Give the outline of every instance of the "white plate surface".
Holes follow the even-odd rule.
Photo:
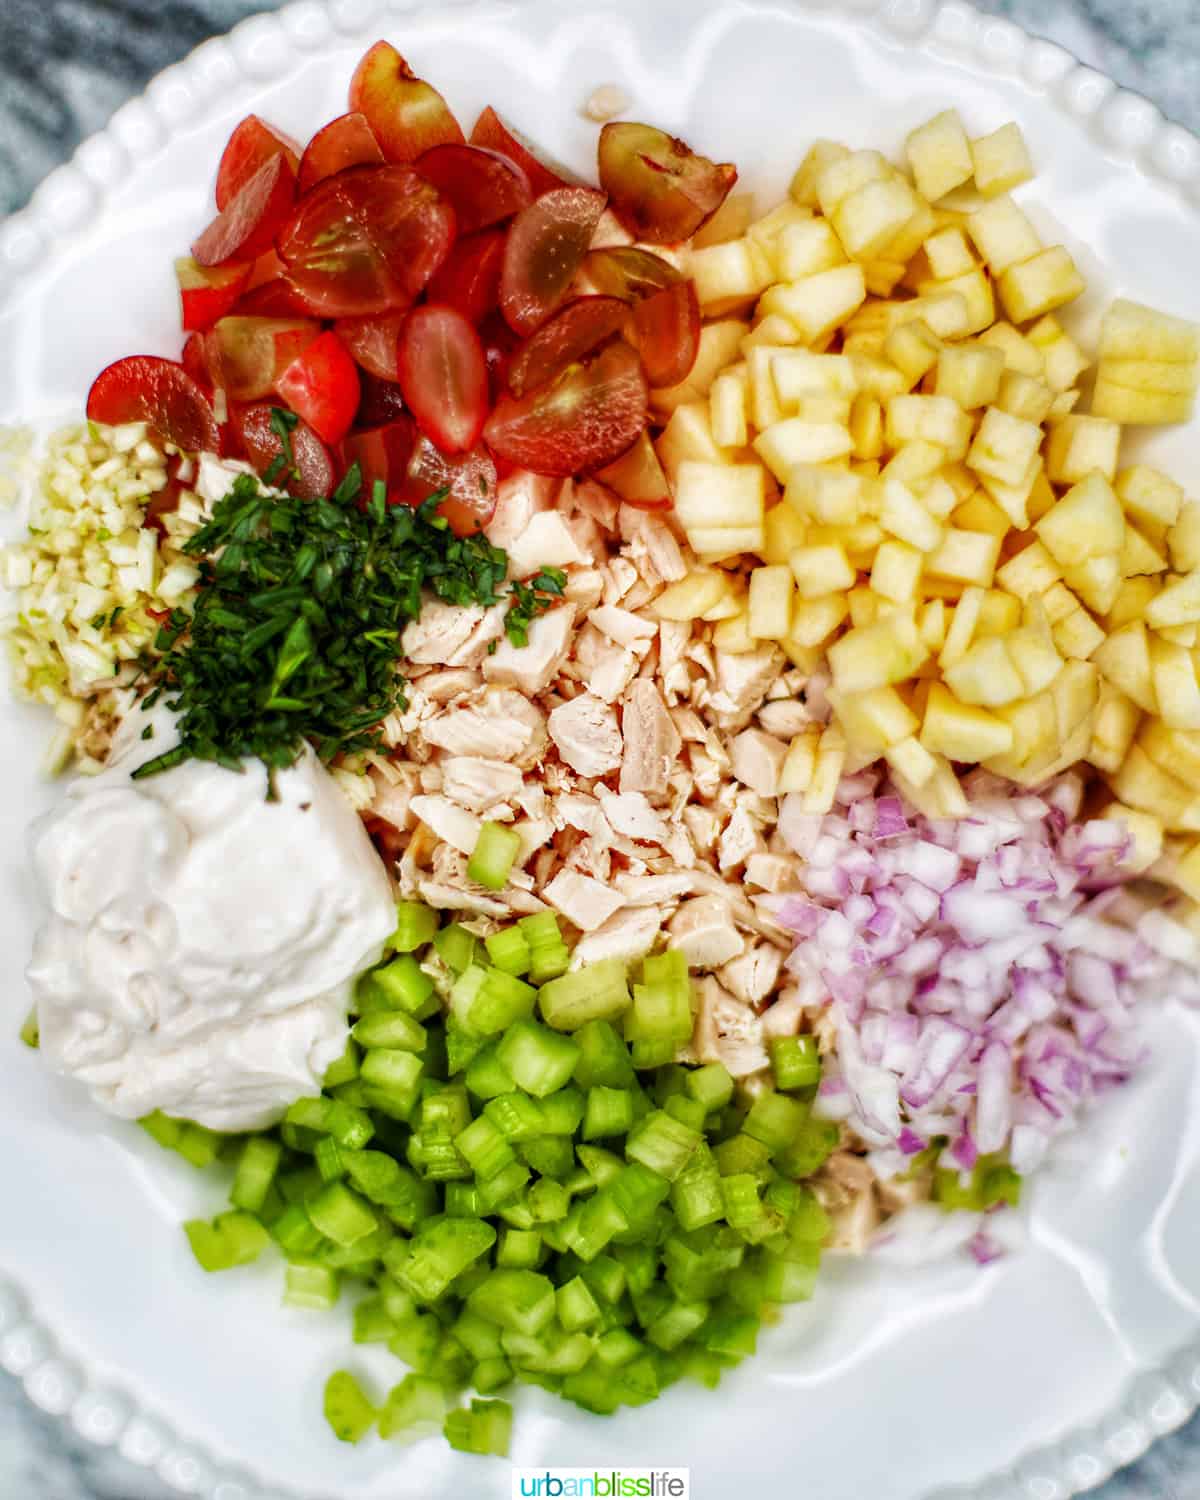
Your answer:
[[[1200,318],[1200,142],[1062,51],[954,2],[861,0],[831,8],[740,0],[535,0],[515,4],[379,6],[372,0],[307,1],[250,21],[164,73],[40,189],[29,209],[0,227],[0,418],[49,422],[79,413],[91,375],[123,353],[179,351],[172,262],[208,218],[213,168],[232,124],[252,109],[302,138],[343,108],[348,75],[367,44],[384,34],[442,89],[463,120],[489,102],[580,170],[592,170],[595,130],[578,112],[594,86],[616,81],[631,95],[631,111],[738,165],[767,205],[815,135],[896,151],[910,127],[952,104],[976,134],[1018,117],[1040,170],[1022,198],[1045,237],[1066,242],[1092,287],[1069,321],[1086,329],[1113,290]],[[513,1459],[520,1464],[689,1466],[701,1500],[774,1490],[835,1500],[1062,1500],[1102,1479],[1184,1418],[1200,1397],[1200,1027],[1170,1004],[1147,1028],[1154,1060],[1133,1086],[1109,1099],[1034,1185],[1029,1250],[980,1273],[966,1262],[907,1273],[829,1259],[813,1303],[793,1310],[717,1393],[676,1387],[652,1407],[601,1421],[533,1389],[519,1396]],[[346,1360],[383,1385],[399,1368],[350,1346],[344,1310],[325,1318],[280,1309],[278,1262],[220,1278],[204,1277],[187,1251],[178,1220],[217,1207],[220,1191],[47,1075],[14,1036],[28,1002],[22,972],[35,916],[22,845],[25,822],[55,795],[35,774],[46,721],[5,698],[0,717],[0,1131],[0,1362],[23,1377],[33,1400],[205,1500],[508,1496],[507,1465],[453,1455],[439,1438],[406,1451],[375,1441],[351,1451],[333,1442],[318,1413],[324,1375]],[[1131,443],[1186,475],[1200,448],[1195,428]]]

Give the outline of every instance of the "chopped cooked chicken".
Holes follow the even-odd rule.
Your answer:
[[[849,1151],[839,1150],[829,1158],[813,1183],[813,1189],[832,1220],[831,1234],[827,1241],[828,1247],[861,1254],[880,1221],[880,1215],[874,1192],[874,1173],[864,1158]]]
[[[744,951],[745,943],[734,923],[729,902],[717,895],[707,894],[688,899],[681,904],[669,924],[670,946],[683,952],[689,966],[702,969],[716,969]]]
[[[758,711],[757,718],[761,728],[770,734],[789,741],[813,722],[804,703],[798,699],[789,697],[777,700],[768,699]]]
[[[604,601],[606,605],[614,606],[629,593],[640,579],[634,564],[623,556],[611,557],[602,571],[605,577]]]
[[[498,803],[515,798],[523,786],[523,776],[518,768],[504,761],[467,756],[449,756],[442,763],[442,790],[447,797],[474,813],[481,813]]]
[[[785,988],[763,1013],[764,1034],[769,1038],[774,1036],[795,1035],[800,1031],[806,1009],[812,998],[805,983]]]
[[[600,881],[572,870],[564,869],[547,884],[542,893],[546,901],[583,932],[596,932],[623,904],[622,897]]]
[[[487,681],[515,686],[528,697],[534,697],[544,691],[556,675],[570,651],[575,611],[573,605],[565,604],[535,618],[528,627],[527,645],[518,646],[508,639],[501,640],[492,654],[483,660],[483,675]]]
[[[712,851],[720,832],[720,820],[710,808],[694,803],[684,808],[681,816],[683,825],[695,849],[704,855]]]
[[[419,784],[415,770],[410,767],[400,767],[404,773],[398,781],[383,785],[379,785],[369,809],[372,814],[402,831],[410,829],[415,821],[411,809],[411,802]]]
[[[787,743],[759,729],[747,728],[735,736],[730,746],[730,762],[732,772],[739,782],[763,796],[773,796],[777,793],[782,767],[788,751]]]
[[[770,853],[756,852],[747,857],[745,871],[745,883],[767,891],[778,892],[798,889],[800,884],[796,857]]]
[[[571,673],[597,697],[608,703],[617,702],[638,672],[638,660],[633,651],[612,643],[593,625],[587,623],[576,637]]]
[[[768,1066],[769,1060],[763,1038],[761,1020],[752,1008],[731,994],[713,976],[706,976],[697,981],[698,1003],[691,1048],[700,1062],[721,1062],[734,1078],[745,1078]]]
[[[589,611],[588,621],[612,641],[622,646],[631,647],[640,641],[649,641],[657,634],[658,623],[617,605],[605,604]]]
[[[464,854],[470,855],[478,841],[481,825],[479,818],[448,798],[440,795],[420,795],[411,798],[411,809],[414,815],[444,843]]]
[[[517,471],[500,482],[497,488],[496,508],[484,531],[489,543],[511,553],[511,548],[528,527],[534,515],[547,511],[553,506],[562,482],[535,475],[527,471]]]
[[[642,792],[654,795],[664,795],[667,789],[669,773],[681,747],[679,734],[654,683],[640,678],[631,684],[624,698],[622,720],[624,747],[619,784],[621,792]]]
[[[471,755],[505,760],[523,768],[534,764],[543,754],[547,742],[545,717],[539,708],[514,689],[493,686],[485,689],[481,695],[422,725],[422,735],[428,743],[458,755]]]
[[[673,904],[693,890],[693,879],[689,872],[676,872],[664,874],[637,874],[622,872],[615,877],[615,887],[630,907]]]
[[[560,826],[573,828],[604,843],[612,843],[613,830],[596,798],[587,794],[565,793],[556,798],[553,805],[554,815]]]
[[[662,844],[668,835],[667,824],[649,803],[642,792],[613,793],[601,784],[596,790],[605,816],[614,831],[635,840]]]
[[[718,975],[721,982],[738,1000],[757,1007],[777,986],[784,955],[781,949],[759,941],[753,944],[743,953],[722,967]]]
[[[650,952],[659,934],[663,919],[663,913],[654,906],[619,909],[598,928],[581,939],[572,952],[571,968],[576,969],[598,960],[616,958],[631,962]]]
[[[563,596],[566,601],[574,604],[581,613],[585,613],[600,603],[603,596],[604,584],[604,574],[597,568],[590,567],[577,569],[569,573]]]
[[[623,504],[619,517],[621,534],[629,544],[629,555],[643,576],[649,575],[650,581],[664,584],[677,581],[687,576],[688,567],[676,537],[661,519]]]
[[[582,549],[559,510],[547,510],[532,514],[526,526],[512,539],[507,548],[510,578],[526,579],[549,567],[562,569],[570,566],[588,564],[591,555]]]
[[[733,653],[718,650],[714,655],[715,686],[707,692],[707,705],[724,729],[738,729],[744,727],[763,702],[771,685],[779,676],[785,659],[782,652],[771,644],[749,652]]]
[[[553,836],[555,831],[553,823],[547,818],[530,817],[517,820],[512,826],[521,841],[515,863],[523,867],[537,851],[545,847]]]
[[[500,603],[485,609],[478,605],[461,606],[426,595],[420,617],[406,625],[401,638],[401,649],[404,656],[413,663],[466,667],[475,666],[485,658],[489,644],[503,635],[507,603]]]
[[[726,873],[744,864],[754,853],[765,853],[765,843],[755,821],[744,808],[736,807],[718,840],[718,866],[722,873]]]
[[[622,765],[622,733],[613,709],[594,694],[586,692],[552,710],[547,721],[548,732],[563,761],[581,776],[600,777]]]

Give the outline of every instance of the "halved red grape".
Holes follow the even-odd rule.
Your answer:
[[[278,153],[268,159],[238,192],[192,245],[192,254],[203,267],[251,261],[272,248],[276,235],[289,216],[295,200],[295,179],[282,154]]]
[[[383,481],[391,503],[405,503],[402,493],[408,481],[408,466],[418,440],[417,428],[411,417],[404,413],[384,423],[350,433],[341,441],[340,450],[343,473],[349,470],[352,464],[358,464],[362,481],[361,495],[365,499],[371,499],[376,481]]]
[[[209,362],[208,351],[209,339],[202,333],[193,333],[185,340],[181,354],[181,362],[185,370],[210,398],[214,387],[213,372]]]
[[[355,429],[367,429],[387,425],[402,416],[411,422],[399,383],[379,378],[364,369],[360,369],[360,400],[355,419]]]
[[[306,147],[298,168],[298,190],[302,195],[321,180],[354,165],[382,165],[386,159],[364,114],[357,112],[350,112],[336,118],[316,133]]]
[[[237,302],[249,280],[253,267],[249,265],[225,267],[203,267],[190,256],[175,260],[175,272],[180,292],[182,328],[189,332],[204,331],[229,312]]]
[[[642,299],[634,307],[635,342],[641,356],[647,379],[652,387],[668,387],[681,383],[692,369],[699,349],[701,322],[699,305],[694,282],[689,278]]]
[[[618,218],[637,238],[652,243],[676,243],[688,239],[722,203],[738,177],[731,164],[717,164],[691,150],[683,141],[649,125],[627,122],[605,124],[599,138],[598,161],[600,181]]]
[[[488,379],[483,348],[475,328],[458,310],[430,303],[412,310],[401,333],[399,349],[399,381],[407,404],[423,433],[445,454],[463,453],[478,443],[488,411]]]
[[[414,74],[405,59],[392,45],[382,40],[371,47],[358,64],[349,87],[350,110],[364,114],[388,161],[397,163],[410,162],[434,146],[445,143],[464,143],[463,133],[440,92]]]
[[[385,381],[396,382],[399,377],[398,354],[399,337],[407,315],[406,311],[358,318],[339,318],[335,324],[335,330],[357,363],[365,370]]]
[[[294,140],[252,114],[243,119],[234,130],[225,148],[218,168],[215,196],[217,209],[222,212],[237,194],[264,164],[274,155],[282,155],[293,177],[299,165],[300,147]]]
[[[407,477],[401,497],[403,502],[416,507],[438,490],[447,489],[451,492],[436,508],[458,536],[472,535],[487,524],[495,510],[498,482],[496,465],[487,450],[481,446],[467,453],[451,457],[442,453],[425,437],[418,441],[408,465]]]
[[[306,499],[328,497],[336,486],[336,472],[332,454],[308,424],[301,420],[292,428],[289,437],[295,471],[290,473],[278,461],[284,454],[282,442],[271,421],[272,404],[264,403],[234,407],[232,418],[246,458],[261,476],[273,475],[270,482],[291,494]]]
[[[605,296],[584,296],[567,303],[529,337],[512,358],[508,371],[508,384],[513,394],[520,396],[555,379],[567,366],[584,358],[622,329],[630,320],[630,308],[620,298]]]
[[[360,389],[357,368],[350,354],[332,330],[325,330],[282,372],[276,383],[278,393],[292,410],[311,426],[324,443],[336,444],[350,431],[359,405]]]
[[[607,464],[628,449],[646,427],[648,392],[638,355],[624,341],[608,345],[590,364],[571,366],[557,382],[520,398],[502,396],[486,425],[484,435],[490,448],[511,462],[540,474],[565,476]]]
[[[454,210],[411,166],[354,167],[320,181],[299,203],[278,237],[278,250],[289,269],[290,279],[313,311],[329,317],[370,315],[409,306],[445,258],[455,235]]]
[[[458,239],[428,285],[426,294],[429,301],[456,308],[472,323],[478,326],[486,316],[497,308],[506,236],[502,229],[490,229]]]
[[[320,335],[320,325],[312,319],[285,319],[239,316],[231,316],[218,321],[205,339],[205,356],[215,385],[220,386],[234,401],[254,401],[262,399],[276,390],[278,380],[286,369]]]
[[[662,257],[636,246],[613,246],[589,251],[582,264],[581,272],[600,293],[621,297],[627,301],[635,301],[682,280],[682,273]]]
[[[204,390],[180,363],[153,356],[130,356],[107,366],[92,383],[87,402],[88,419],[108,426],[142,421],[162,438],[187,451],[218,451],[219,434],[213,408]]]
[[[577,184],[580,180],[571,172],[555,163],[547,163],[529,141],[504,123],[492,107],[487,106],[477,120],[470,135],[470,144],[499,152],[515,163],[525,172],[535,197],[554,189]]]
[[[659,510],[670,508],[673,502],[670,484],[659,460],[648,432],[644,430],[631,447],[611,463],[595,471],[593,477],[601,482],[627,503],[640,509]]]
[[[500,286],[500,307],[507,321],[517,331],[527,335],[543,322],[565,297],[588,248],[593,233],[605,205],[605,195],[592,189],[571,187],[545,193],[517,216],[508,233]]]
[[[279,276],[250,288],[239,297],[233,309],[235,315],[288,319],[309,317],[309,305],[286,276]]]
[[[515,162],[498,152],[470,145],[440,145],[426,152],[415,163],[416,168],[454,207],[460,234],[467,234],[511,218],[532,201],[533,196],[527,175]]]
[[[482,321],[479,329],[489,376],[489,386],[493,405],[501,394],[508,392],[508,373],[512,358],[522,342],[505,321],[498,311],[492,311]]]

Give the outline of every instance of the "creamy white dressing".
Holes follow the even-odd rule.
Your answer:
[[[51,914],[37,936],[28,975],[37,1004],[41,1055],[54,1070],[81,1080],[104,1110],[135,1118],[157,1109],[222,1130],[262,1129],[296,1098],[318,1093],[324,1070],[344,1051],[353,978],[377,960],[396,919],[388,877],[359,820],[310,748],[275,778],[278,801],[268,801],[265,768],[252,760],[240,774],[195,760],[138,782],[129,773],[178,741],[173,716],[162,707],[147,715],[134,708],[119,729],[106,770],[71,783],[62,802],[32,832],[33,865]]]

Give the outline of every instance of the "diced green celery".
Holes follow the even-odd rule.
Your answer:
[[[353,1339],[356,1344],[385,1343],[394,1335],[395,1324],[386,1307],[382,1296],[374,1295],[362,1299],[356,1304],[353,1314]]]
[[[633,986],[632,1006],[625,1018],[625,1037],[630,1042],[670,1043],[676,1045],[687,1041],[691,1036],[694,1024],[691,1004],[690,985],[686,980],[682,982],[671,982],[660,986],[644,984]]]
[[[596,1344],[596,1357],[604,1366],[615,1367],[628,1363],[643,1353],[644,1345],[625,1328],[615,1328],[609,1330],[600,1336]]]
[[[585,1099],[582,1091],[572,1085],[568,1084],[541,1099],[539,1105],[543,1123],[543,1133],[550,1136],[571,1137],[579,1130],[584,1115]]]
[[[513,1382],[513,1369],[509,1362],[500,1356],[479,1361],[473,1368],[470,1382],[476,1390],[486,1394],[502,1389]]]
[[[585,1090],[592,1087],[632,1088],[637,1080],[628,1047],[611,1022],[603,1020],[587,1022],[575,1032],[573,1038],[581,1050],[574,1072],[574,1081]]]
[[[721,1179],[711,1152],[702,1146],[697,1152],[691,1163],[671,1186],[671,1205],[682,1228],[687,1232],[718,1221],[724,1217],[725,1208],[721,1188]]]
[[[314,1226],[327,1238],[342,1247],[350,1246],[377,1228],[378,1220],[367,1202],[342,1182],[335,1182],[327,1185],[306,1203],[307,1214]]]
[[[564,1232],[570,1249],[584,1262],[589,1262],[605,1248],[615,1236],[629,1227],[629,1222],[608,1189],[603,1189],[595,1195],[583,1201],[572,1210],[565,1222]]]
[[[181,1135],[184,1129],[185,1122],[170,1118],[158,1110],[141,1118],[137,1122],[143,1130],[163,1148],[172,1150],[176,1149]]]
[[[716,1144],[711,1150],[721,1176],[751,1173],[761,1182],[766,1182],[771,1174],[769,1147],[742,1132]]]
[[[388,1342],[389,1351],[416,1371],[427,1373],[429,1368],[436,1359],[442,1336],[441,1324],[433,1313],[415,1314],[397,1322],[392,1336]]]
[[[423,1126],[411,1136],[407,1150],[407,1158],[423,1177],[434,1182],[444,1182],[455,1179],[465,1179],[471,1175],[471,1169],[457,1148],[449,1127],[441,1122],[427,1127]]]
[[[360,1108],[366,1108],[368,1104],[367,1092],[360,1079],[356,1077],[343,1084],[336,1085],[332,1090],[333,1097]]]
[[[638,1406],[646,1404],[657,1397],[661,1389],[657,1363],[647,1353],[612,1372],[613,1385],[621,1403]]]
[[[667,1099],[663,1106],[664,1112],[697,1132],[702,1133],[705,1127],[706,1111],[704,1105],[699,1101],[683,1094],[675,1094]]]
[[[703,1139],[699,1132],[674,1119],[663,1111],[652,1111],[631,1130],[626,1141],[626,1155],[632,1160],[638,1161],[672,1182],[684,1171]]]
[[[560,1031],[574,1031],[594,1020],[611,1020],[627,1011],[631,1003],[625,963],[618,959],[604,959],[544,983],[538,993],[538,1008],[548,1025]]]
[[[813,1175],[824,1163],[837,1147],[841,1138],[841,1128],[836,1121],[813,1118],[809,1116],[790,1145],[776,1155],[775,1162],[780,1171],[793,1178],[801,1179]]]
[[[443,1431],[451,1447],[460,1451],[483,1455],[507,1456],[511,1439],[512,1419],[512,1407],[505,1401],[472,1399],[470,1409],[458,1408],[447,1413],[443,1426]]]
[[[822,1067],[816,1037],[790,1035],[771,1038],[769,1051],[776,1088],[782,1091],[813,1089],[820,1083]]]
[[[529,976],[532,983],[539,984],[554,979],[567,972],[570,956],[559,927],[556,914],[551,911],[544,911],[520,919],[517,924],[530,949]]]
[[[476,936],[459,923],[452,923],[441,928],[432,940],[433,946],[438,955],[452,972],[460,975],[472,964],[478,943]]]
[[[482,1117],[490,1122],[508,1142],[519,1142],[544,1134],[542,1107],[539,1102],[517,1091],[490,1099],[485,1105]]]
[[[529,1169],[520,1161],[514,1161],[485,1179],[476,1178],[482,1206],[485,1212],[492,1213],[504,1205],[524,1188],[530,1177]]]
[[[465,1073],[466,1088],[477,1098],[487,1100],[512,1091],[514,1087],[512,1078],[497,1057],[496,1043],[492,1042],[484,1046],[472,1060]]]
[[[453,1076],[464,1071],[485,1045],[485,1039],[464,1026],[455,1015],[449,1014],[446,1018],[444,1030],[448,1075]]]
[[[485,979],[471,1005],[469,1016],[465,1018],[471,1029],[483,1035],[491,1036],[503,1031],[517,1021],[532,1016],[538,992],[535,988],[514,975],[495,967],[488,967],[484,971]]]
[[[801,1204],[803,1191],[798,1184],[788,1179],[777,1177],[767,1183],[763,1196],[763,1202],[789,1220]]]
[[[708,1321],[701,1340],[704,1348],[713,1353],[741,1357],[755,1353],[760,1318],[744,1313],[732,1306],[721,1306],[714,1310]]]
[[[340,1370],[330,1376],[324,1390],[324,1415],[334,1433],[340,1441],[356,1444],[374,1427],[378,1413],[351,1372]]]
[[[558,1287],[556,1294],[557,1319],[567,1331],[572,1332],[591,1327],[600,1320],[600,1308],[591,1290],[581,1276],[575,1276]]]
[[[614,1305],[619,1302],[626,1288],[627,1282],[625,1267],[614,1255],[604,1252],[585,1262],[577,1256],[574,1262],[567,1263],[574,1266],[595,1295],[606,1303]]]
[[[469,1354],[451,1333],[444,1333],[425,1373],[437,1379],[446,1391],[459,1391],[465,1388],[469,1382],[472,1364]]]
[[[536,1172],[543,1176],[557,1179],[567,1177],[576,1165],[572,1140],[566,1136],[538,1135],[517,1143],[517,1154]]]
[[[416,1222],[433,1212],[437,1193],[431,1184],[422,1182],[414,1173],[383,1152],[368,1150],[342,1154],[350,1180],[359,1191],[372,1202],[386,1209],[390,1217],[405,1228],[413,1228]]]
[[[615,1089],[597,1085],[588,1091],[583,1126],[583,1136],[586,1141],[627,1134],[634,1122],[633,1095],[629,1089]]]
[[[639,1071],[648,1071],[660,1068],[670,1063],[678,1050],[679,1043],[670,1039],[662,1040],[643,1039],[632,1042],[630,1053],[634,1068]]]
[[[410,1373],[391,1390],[377,1419],[381,1437],[403,1444],[411,1443],[440,1431],[445,1416],[447,1404],[445,1392],[437,1381],[425,1375]]]
[[[475,1361],[500,1357],[503,1352],[499,1330],[495,1323],[470,1310],[462,1310],[452,1326],[455,1336]]]
[[[689,980],[688,966],[685,955],[678,949],[668,949],[656,954],[647,956],[643,962],[642,983],[654,986],[685,983]]]
[[[442,1084],[429,1079],[423,1086],[425,1090],[420,1112],[420,1124],[422,1129],[442,1126],[454,1137],[470,1123],[471,1111],[465,1085],[461,1083]]]
[[[334,1181],[346,1175],[347,1168],[343,1159],[342,1149],[332,1136],[324,1136],[317,1142],[314,1152],[314,1160],[318,1171],[323,1181],[327,1182]]]
[[[625,1282],[631,1292],[642,1293],[652,1285],[658,1274],[658,1254],[652,1246],[641,1244],[614,1246],[613,1254],[624,1275]]]
[[[601,1188],[618,1176],[623,1166],[621,1158],[605,1148],[586,1144],[582,1144],[576,1147],[576,1153],[582,1166],[586,1169],[593,1183]]]
[[[746,1134],[766,1145],[773,1155],[786,1149],[796,1140],[808,1118],[808,1109],[804,1104],[785,1095],[768,1090],[760,1093],[754,1101],[743,1125]]]
[[[350,1150],[363,1149],[375,1134],[375,1127],[368,1113],[364,1110],[339,1099],[332,1101],[327,1120],[327,1131],[340,1147]]]
[[[283,1303],[287,1305],[315,1309],[328,1309],[336,1304],[339,1294],[339,1277],[337,1271],[318,1264],[295,1262],[286,1267]]]
[[[289,1203],[302,1202],[320,1190],[325,1181],[314,1164],[301,1168],[295,1168],[277,1175],[277,1183],[285,1200]]]
[[[218,1133],[193,1122],[183,1122],[181,1130],[173,1148],[194,1167],[206,1167],[216,1160],[221,1149],[224,1138]]]
[[[472,1181],[450,1180],[444,1184],[444,1211],[448,1217],[479,1217],[481,1208],[477,1189]]]
[[[356,1080],[359,1074],[360,1050],[352,1039],[348,1039],[343,1055],[328,1067],[324,1076],[322,1086],[326,1092]]]
[[[694,1345],[687,1345],[682,1352],[684,1360],[684,1372],[687,1377],[697,1380],[710,1389],[715,1389],[719,1383],[725,1368],[722,1357]]]
[[[529,1229],[535,1227],[535,1220],[526,1200],[518,1199],[508,1201],[497,1210],[498,1216],[507,1224],[514,1228]]]
[[[554,1285],[547,1276],[534,1271],[521,1269],[499,1269],[491,1272],[480,1285],[471,1292],[467,1300],[468,1310],[512,1332],[535,1338],[555,1316],[556,1306]]]
[[[413,1052],[389,1048],[376,1048],[366,1053],[361,1064],[361,1079],[370,1091],[368,1096],[374,1108],[384,1108],[387,1113],[399,1112],[401,1116],[407,1118],[417,1101],[423,1069],[420,1057]]]
[[[604,1189],[617,1205],[629,1226],[633,1228],[640,1228],[653,1218],[655,1209],[669,1197],[672,1186],[665,1177],[636,1160],[622,1167]]]
[[[621,1399],[612,1386],[612,1368],[594,1359],[590,1364],[580,1371],[569,1375],[563,1382],[561,1390],[563,1397],[586,1410],[601,1415],[610,1415],[617,1410]]]
[[[476,844],[467,864],[467,877],[489,890],[500,891],[506,886],[513,865],[520,850],[520,834],[512,827],[492,822],[483,822]]]
[[[282,1146],[269,1136],[255,1135],[247,1138],[242,1150],[229,1199],[235,1207],[257,1214],[261,1212],[282,1158]]]
[[[321,1245],[322,1239],[320,1232],[312,1223],[302,1203],[291,1203],[270,1225],[270,1234],[288,1257],[302,1257],[310,1255]]]
[[[573,1040],[532,1020],[519,1020],[509,1028],[498,1044],[497,1055],[520,1089],[536,1097],[544,1097],[569,1082],[580,1051]]]
[[[689,1096],[701,1104],[706,1114],[721,1109],[730,1102],[733,1095],[734,1081],[722,1063],[714,1062],[686,1071],[685,1087]]]
[[[421,902],[404,900],[397,903],[397,926],[386,946],[396,953],[409,953],[421,948],[431,941],[438,929],[439,922],[438,913]]]
[[[367,1009],[391,1009],[405,1012],[421,1021],[436,1013],[439,1007],[432,978],[423,971],[413,954],[400,954],[387,963],[369,972],[358,983],[359,1002],[367,1001]],[[360,1002],[360,1015],[366,1013]]]
[[[424,1027],[403,1011],[377,1011],[369,1014],[357,1022],[352,1031],[353,1039],[364,1048],[395,1048],[415,1052],[423,1051],[428,1038]]]
[[[934,1173],[933,1194],[934,1200],[947,1209],[980,1212],[984,1207],[981,1183],[976,1173],[964,1174],[955,1169],[938,1167]]]
[[[781,1303],[809,1300],[814,1289],[820,1264],[820,1247],[816,1243],[806,1247],[795,1246],[787,1258],[768,1253],[765,1260],[764,1296],[767,1301]],[[802,1248],[808,1250],[806,1255],[798,1254]]]
[[[703,1325],[709,1315],[710,1305],[706,1300],[682,1301],[676,1300],[646,1330],[646,1337],[651,1343],[664,1350],[674,1349]]]
[[[756,1178],[750,1173],[729,1174],[720,1179],[720,1184],[726,1219],[731,1226],[738,1228],[754,1223],[760,1216],[762,1209]]]
[[[497,1237],[495,1228],[484,1220],[463,1217],[429,1221],[420,1227],[410,1243],[408,1258],[396,1274],[399,1283],[420,1300],[431,1302],[442,1296],[454,1280],[473,1262],[490,1250]]]
[[[298,1098],[290,1104],[284,1116],[284,1122],[302,1131],[307,1131],[319,1134],[328,1132],[328,1122],[334,1106],[334,1101],[323,1096]]]
[[[394,1324],[416,1315],[417,1307],[415,1300],[409,1292],[398,1284],[390,1274],[382,1273],[377,1280],[378,1295],[389,1320]]]
[[[527,1202],[534,1222],[540,1225],[546,1223],[557,1222],[565,1218],[569,1210],[570,1201],[566,1191],[560,1183],[548,1177],[542,1177],[530,1187]]]
[[[787,1231],[790,1240],[797,1243],[822,1244],[830,1232],[830,1221],[827,1213],[811,1190],[802,1187],[797,1196],[797,1200],[788,1218]]]
[[[536,1269],[543,1257],[543,1242],[540,1234],[535,1230],[521,1230],[508,1227],[500,1232],[495,1259],[496,1266]]]
[[[530,965],[531,955],[528,941],[518,926],[512,926],[485,937],[485,946],[492,964],[495,968],[515,976],[527,974]]]
[[[238,1209],[217,1216],[213,1221],[195,1220],[186,1222],[183,1226],[195,1259],[205,1271],[214,1272],[230,1269],[254,1261],[269,1242],[268,1231],[251,1215]]]

